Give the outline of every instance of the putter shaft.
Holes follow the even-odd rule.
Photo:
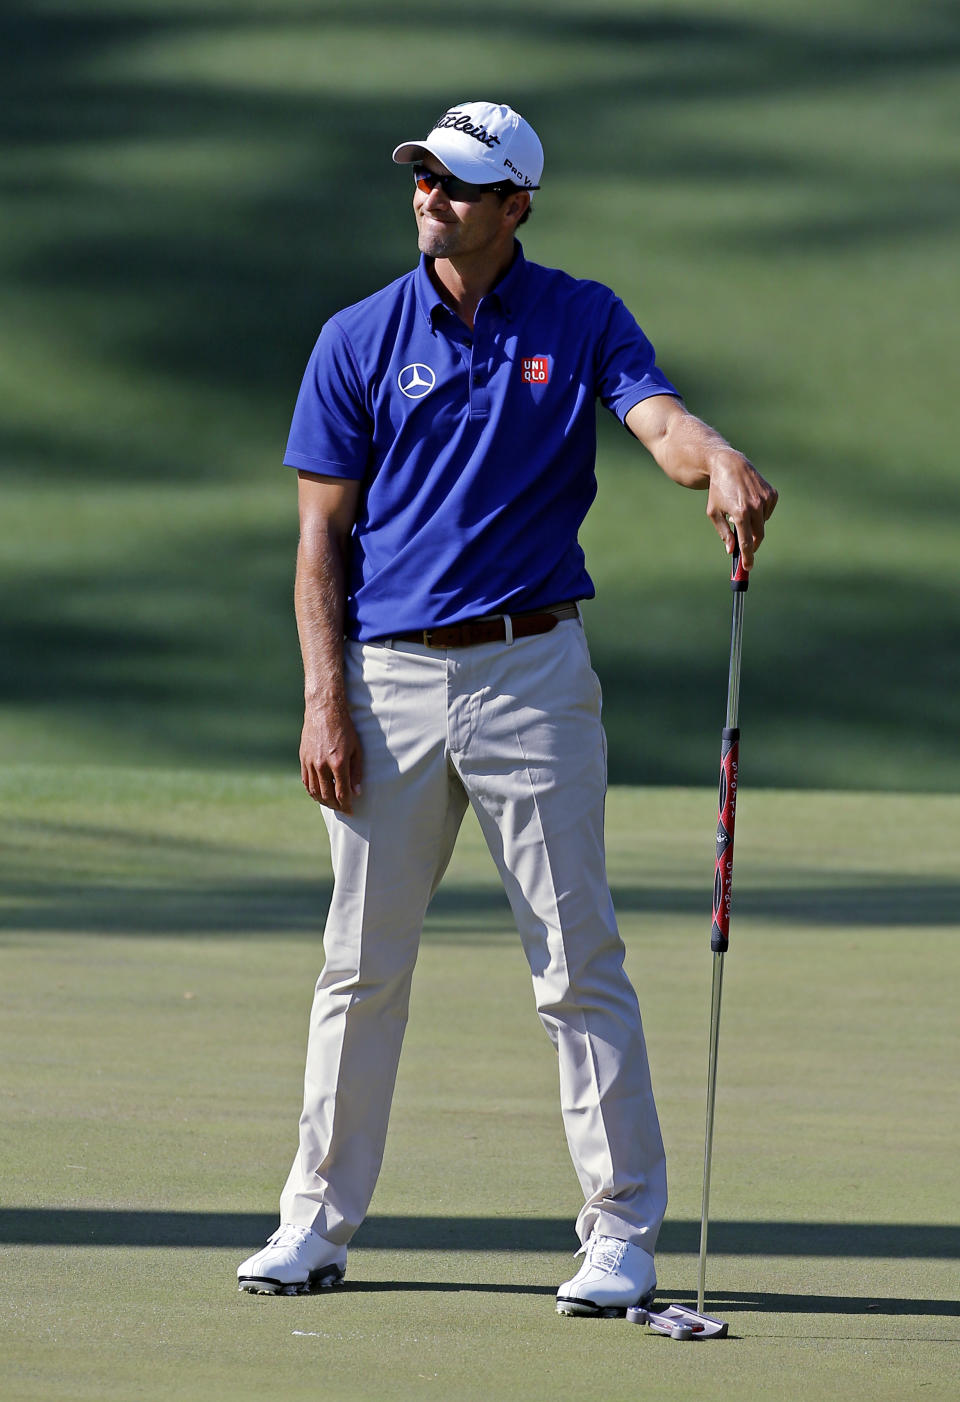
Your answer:
[[[717,1063],[724,960],[723,952],[718,952],[714,954],[712,980],[705,1141],[697,1297],[697,1311],[704,1312],[708,1225],[713,1132],[717,1074]]]
[[[735,555],[732,580],[733,596],[726,718],[721,769],[720,818],[718,832],[718,868],[715,886],[715,902],[712,942],[714,952],[712,977],[704,1158],[697,1296],[697,1311],[704,1312],[709,1208],[719,1035],[724,959],[728,938],[729,904],[732,869],[739,743],[738,719],[744,595],[748,584],[747,576],[740,577],[739,561]]]

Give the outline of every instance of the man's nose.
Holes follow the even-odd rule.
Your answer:
[[[438,206],[443,207],[449,202],[448,197],[439,184],[437,184],[430,191],[424,203],[424,207],[430,209],[434,208]]]

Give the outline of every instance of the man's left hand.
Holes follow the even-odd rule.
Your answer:
[[[708,489],[707,513],[730,554],[734,548],[734,528],[739,538],[742,562],[747,571],[753,566],[755,552],[764,536],[764,527],[778,501],[778,492],[759,474],[747,458],[732,447],[717,431],[688,412],[679,400],[669,395],[654,395],[632,407],[624,418],[627,428],[643,443],[662,469],[675,482],[692,489]]]
[[[739,542],[744,569],[748,570],[753,566],[755,552],[764,537],[765,525],[777,504],[778,493],[757,471],[746,457],[735,450],[728,449],[713,455],[706,512],[724,543],[728,554],[733,553],[735,543],[734,528]]]

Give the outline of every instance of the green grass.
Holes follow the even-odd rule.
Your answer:
[[[0,1390],[12,1402],[174,1398],[597,1399],[951,1398],[956,1394],[956,1135],[948,1104],[956,1062],[960,575],[955,529],[957,140],[958,17],[936,0],[727,0],[726,4],[486,0],[482,13],[425,0],[413,12],[379,0],[7,0],[0,22],[0,472],[0,617],[1,1245]],[[546,180],[524,240],[528,256],[609,282],[636,312],[689,404],[747,451],[783,494],[746,606],[734,940],[726,969],[709,1287],[734,1337],[709,1349],[681,1349],[624,1324],[558,1320],[550,1297],[570,1268],[578,1193],[560,1132],[552,1054],[539,1028],[509,913],[471,822],[428,919],[384,1172],[342,1290],[330,1298],[274,1301],[236,1295],[235,1265],[268,1231],[294,1142],[306,1020],[329,879],[322,823],[294,780],[300,682],[292,614],[293,480],[279,464],[300,371],[323,318],[407,269],[415,255],[406,181],[387,153],[451,100],[484,93],[515,102],[545,138]],[[710,962],[706,934],[729,619],[725,563],[696,498],[669,486],[611,422],[602,423],[598,501],[582,534],[599,595],[587,612],[617,782],[610,801],[610,874],[641,999],[670,1159],[672,1200],[658,1256],[663,1299],[688,1299],[695,1283]]]
[[[597,1399],[947,1398],[956,1395],[956,1134],[946,1106],[956,1063],[960,576],[955,527],[957,141],[958,17],[936,0],[727,0],[726,4],[487,0],[482,13],[425,0],[413,12],[379,0],[8,0],[0,20],[0,472],[0,800],[2,1319],[0,1389],[13,1402],[154,1398]],[[235,1265],[268,1231],[294,1142],[306,1020],[329,879],[322,824],[294,780],[300,682],[290,594],[296,529],[291,475],[279,465],[301,367],[324,317],[404,271],[415,256],[406,181],[387,153],[451,100],[484,93],[515,102],[545,138],[546,180],[524,240],[528,256],[609,282],[636,312],[688,402],[747,452],[783,493],[746,605],[734,941],[726,968],[709,1286],[735,1337],[708,1350],[679,1348],[624,1324],[558,1320],[550,1296],[570,1269],[577,1187],[559,1131],[553,1058],[539,1027],[508,911],[471,823],[428,920],[384,1172],[342,1291],[329,1298],[275,1301],[237,1296]],[[640,989],[671,1167],[671,1206],[658,1257],[664,1299],[689,1299],[695,1280],[710,961],[706,933],[729,618],[726,565],[696,498],[669,486],[612,422],[601,424],[598,499],[582,535],[599,593],[587,616],[611,742],[610,867],[633,975]]]
[[[300,685],[290,599],[295,526],[292,476],[279,465],[301,368],[324,316],[407,269],[415,254],[404,175],[387,160],[390,149],[454,97],[487,89],[510,97],[544,134],[546,179],[524,241],[531,257],[610,282],[638,314],[692,408],[718,424],[779,486],[783,495],[748,603],[743,708],[754,785],[956,792],[960,778],[957,696],[960,574],[954,533],[957,323],[947,312],[955,280],[958,190],[953,118],[960,29],[940,2],[732,0],[720,7],[672,0],[656,5],[489,0],[481,15],[427,0],[412,15],[380,0],[348,5],[326,0],[79,0],[71,5],[10,0],[0,21],[0,190],[0,429],[5,529],[0,551],[0,756],[21,762],[265,769],[289,766]],[[620,783],[710,783],[727,666],[725,563],[696,498],[671,487],[611,423],[601,436],[600,497],[583,533],[599,592],[589,627],[605,690],[613,772]]]
[[[235,1264],[265,1236],[294,1145],[307,1014],[330,878],[321,819],[294,781],[263,774],[21,766],[0,771],[3,929],[0,1270],[4,1294],[0,1386],[10,1400],[292,1397],[518,1399],[738,1398],[952,1397],[957,1331],[956,1131],[946,1105],[956,1059],[958,798],[742,790],[733,922],[725,979],[708,1293],[734,1337],[709,1349],[683,1349],[625,1323],[561,1320],[551,1295],[570,1267],[578,1192],[560,1132],[553,1054],[536,1021],[526,970],[497,879],[471,819],[427,921],[383,1176],[351,1255],[348,1284],[334,1295],[289,1301],[238,1296]],[[613,789],[608,818],[610,873],[645,1020],[671,1171],[671,1204],[658,1258],[662,1299],[688,1300],[695,1285],[710,964],[707,932],[715,795],[706,789]]]

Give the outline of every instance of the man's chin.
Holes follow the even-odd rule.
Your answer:
[[[454,249],[455,240],[448,237],[433,235],[422,231],[419,238],[419,251],[428,257],[441,258],[448,256]]]
[[[418,225],[418,241],[420,251],[429,257],[445,257],[456,250],[457,230],[444,223],[423,218]]]

